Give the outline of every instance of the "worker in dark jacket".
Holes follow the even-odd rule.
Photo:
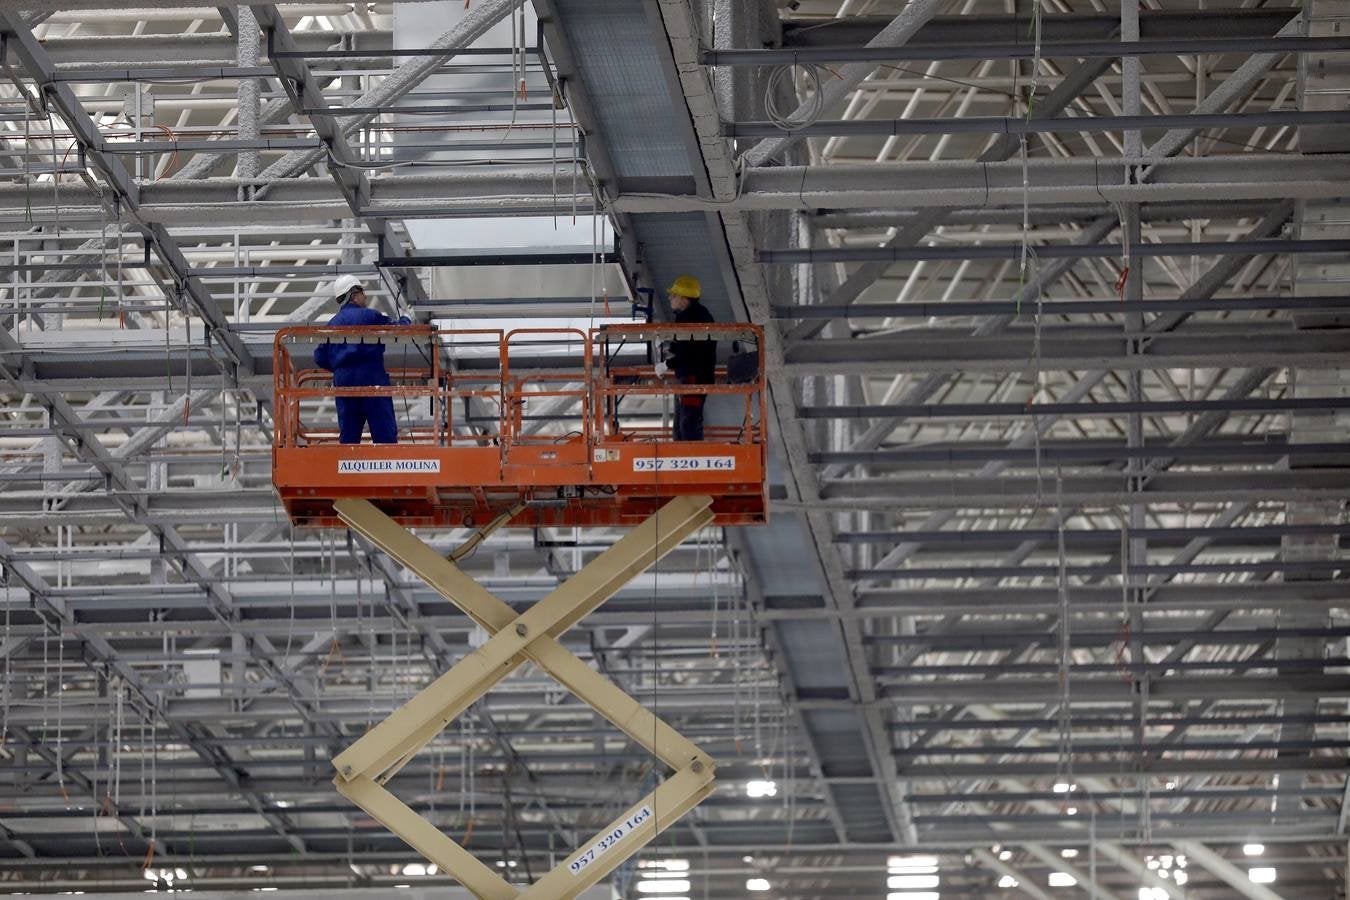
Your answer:
[[[713,384],[715,380],[716,360],[716,342],[709,336],[686,340],[676,340],[671,342],[666,359],[656,366],[657,375],[663,376],[672,371],[682,384]],[[712,315],[700,302],[701,288],[699,281],[691,275],[682,275],[668,288],[667,297],[674,313],[673,322],[680,324],[710,324],[714,322]],[[674,439],[682,441],[702,441],[704,436],[704,410],[707,394],[685,394],[680,396],[676,405],[674,429]]]
[[[326,343],[318,347],[315,354],[316,364],[332,373],[334,387],[388,386],[391,382],[384,365],[385,346],[381,343],[348,342],[344,343]],[[398,435],[392,397],[347,397],[336,398],[341,444],[360,444],[364,426],[368,421],[373,442],[379,444],[397,443]],[[328,326],[382,326],[412,324],[406,315],[394,322],[387,316],[368,307],[368,300],[359,280],[352,275],[342,275],[334,283],[334,297],[341,310],[328,322]]]

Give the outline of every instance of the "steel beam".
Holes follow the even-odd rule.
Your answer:
[[[1267,37],[1277,33],[1298,11],[1294,8],[1246,8],[1230,7],[1184,10],[1144,9],[1140,17],[1141,38],[1228,38]],[[1028,15],[990,15],[934,16],[911,40],[908,46],[929,48],[940,51],[947,46],[977,44],[1019,49],[1027,46],[1031,22]],[[783,17],[782,43],[785,48],[860,46],[870,42],[891,19],[882,16],[852,15],[834,19]],[[1119,25],[1119,16],[1098,12],[1059,13],[1046,10],[1041,17],[1042,40],[1046,42],[1078,41],[1109,38]]]
[[[869,48],[886,48],[892,52],[906,43],[936,14],[941,5],[937,0],[913,0],[903,7],[898,15],[868,42]],[[816,99],[824,110],[830,108],[846,97],[876,69],[874,64],[863,62],[855,62],[840,68],[835,77],[818,86],[822,96]],[[800,136],[786,135],[761,141],[744,154],[743,159],[748,166],[761,166],[781,154],[799,140]],[[790,116],[796,118],[802,116],[811,108],[808,102],[804,101]]]
[[[1157,127],[1198,129],[1265,128],[1296,128],[1301,126],[1350,124],[1350,112],[1332,111],[1257,111],[1235,113],[1027,118],[1017,117],[985,117],[822,120],[784,130],[771,122],[751,121],[729,123],[725,126],[728,136],[739,139],[760,138],[782,133],[811,137],[903,136],[965,134],[1008,135],[1096,133]]]
[[[1132,41],[1127,50],[1118,40],[1026,42],[1002,46],[988,43],[890,46],[871,44],[864,46],[815,46],[751,49],[707,49],[702,54],[702,64],[712,66],[747,67],[839,63],[875,63],[936,60],[1043,59],[1069,58],[1080,59],[1211,54],[1279,53],[1284,54],[1337,52],[1350,50],[1350,39],[1339,37],[1166,37]]]
[[[613,203],[614,210],[631,213],[651,212],[784,210],[793,209],[867,209],[883,207],[929,207],[962,208],[1019,204],[1168,201],[1332,198],[1350,195],[1350,158],[1331,154],[1308,157],[1277,154],[1232,154],[1227,156],[1160,159],[1146,154],[1138,163],[1149,167],[1149,181],[1126,185],[1106,176],[1097,160],[1077,158],[1029,160],[1025,185],[1021,163],[911,162],[900,165],[783,166],[751,169],[743,175],[743,189],[737,197],[717,202],[663,195],[620,194]]]
[[[98,129],[68,85],[55,82],[55,66],[41,43],[15,13],[0,12],[0,31],[38,87],[44,103],[49,103],[65,123],[90,162],[101,174],[134,226],[143,231],[180,290],[202,320],[213,342],[225,355],[233,374],[253,374],[254,361],[238,337],[228,329],[226,320],[210,290],[199,280],[188,275],[189,265],[177,243],[165,227],[140,218],[140,189],[121,161],[99,149],[103,142]],[[185,305],[182,312],[190,317],[191,311]]]
[[[376,256],[380,266],[395,266],[409,259],[410,253],[402,241],[392,234],[387,219],[362,217],[361,211],[370,195],[369,179],[347,142],[344,122],[327,114],[328,106],[314,74],[300,53],[282,16],[273,4],[254,4],[250,8],[267,41],[268,57],[296,112],[307,115],[323,145],[325,165],[353,216],[360,219],[376,243]],[[417,272],[406,272],[399,280],[399,289],[392,292],[393,305],[398,306],[400,295],[406,291],[408,302],[424,302],[429,296]],[[488,13],[489,25],[494,21]]]

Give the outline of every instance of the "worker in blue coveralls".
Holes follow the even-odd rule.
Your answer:
[[[385,346],[381,343],[346,342],[320,344],[315,353],[316,364],[333,373],[334,387],[388,386],[391,382],[384,365]],[[336,398],[341,444],[360,444],[364,426],[368,421],[373,442],[379,444],[397,443],[398,433],[392,396],[370,397],[347,396]],[[387,316],[368,307],[368,299],[359,280],[352,275],[341,275],[333,284],[334,299],[341,309],[329,322],[328,326],[383,326],[412,324],[406,315],[394,322]]]

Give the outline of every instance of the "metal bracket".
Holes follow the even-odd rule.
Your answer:
[[[366,500],[340,500],[333,504],[341,520],[412,571],[489,633],[490,639],[333,759],[336,789],[479,897],[491,900],[574,898],[654,839],[713,790],[714,765],[710,757],[558,642],[561,634],[694,533],[714,520],[709,496],[675,498],[522,615],[481,586],[452,563]],[[431,740],[518,665],[532,662],[674,770],[674,774],[574,851],[555,868],[525,890],[518,889],[382,787]]]

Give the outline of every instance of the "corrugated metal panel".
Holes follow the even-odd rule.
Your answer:
[[[567,37],[599,120],[596,124],[611,154],[619,177],[690,175],[691,169],[686,149],[678,134],[676,112],[683,114],[683,104],[672,98],[657,61],[652,32],[641,4],[625,0],[557,0],[560,25]]]

